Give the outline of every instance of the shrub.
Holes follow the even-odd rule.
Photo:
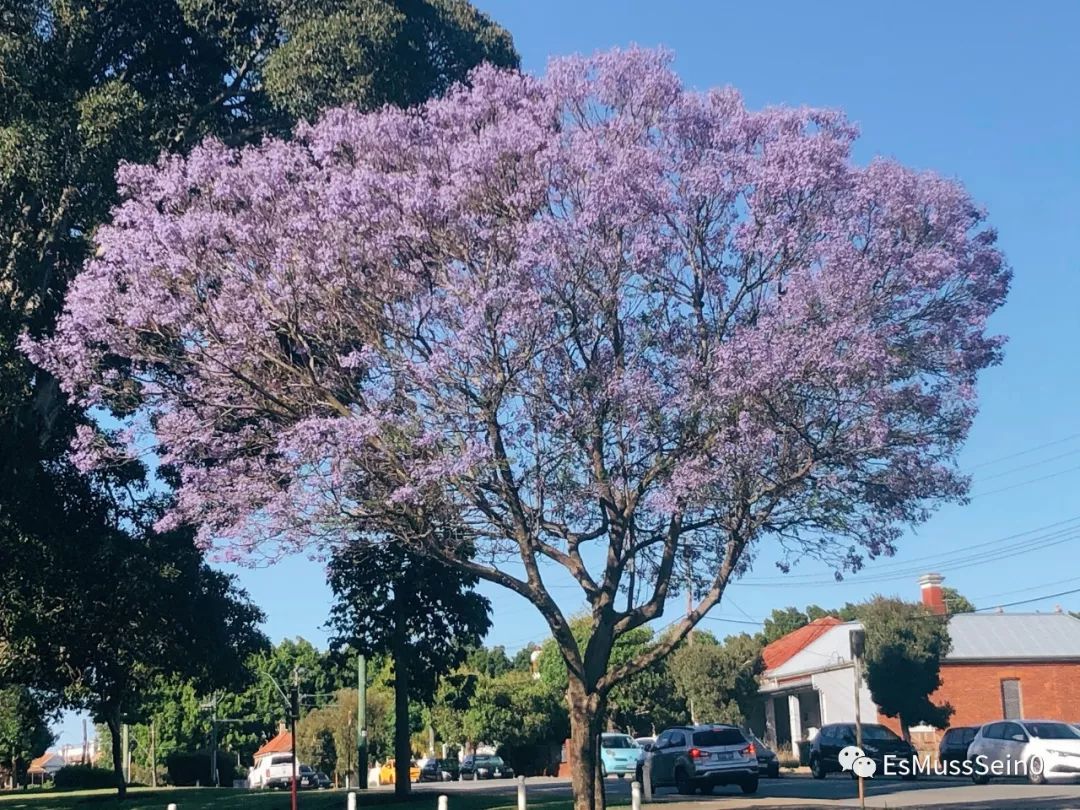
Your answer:
[[[205,751],[193,752],[176,751],[166,756],[167,779],[174,786],[193,786],[197,783],[207,786],[212,784],[210,768],[210,753]],[[230,786],[234,780],[236,767],[233,755],[219,750],[217,758],[220,785]]]
[[[111,769],[80,765],[74,765],[61,767],[53,777],[54,786],[59,789],[91,789],[110,788],[116,786],[116,776]]]

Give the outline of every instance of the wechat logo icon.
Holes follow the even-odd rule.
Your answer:
[[[847,746],[838,753],[838,760],[843,772],[852,772],[857,776],[863,778],[871,778],[876,774],[877,766],[874,760],[866,756],[864,751],[856,746]]]

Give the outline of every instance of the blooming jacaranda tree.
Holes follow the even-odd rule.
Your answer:
[[[189,156],[121,170],[125,201],[98,235],[100,250],[72,286],[57,337],[26,349],[83,402],[128,415],[130,448],[155,451],[175,480],[176,504],[162,528],[193,521],[206,541],[241,556],[332,544],[361,530],[374,542],[401,542],[524,596],[541,611],[567,664],[576,807],[596,806],[596,722],[613,687],[671,651],[761,552],[786,565],[813,556],[844,572],[891,550],[900,532],[942,502],[963,499],[967,484],[953,463],[974,416],[976,374],[999,360],[1002,340],[987,333],[987,318],[1002,304],[1011,277],[981,212],[957,183],[882,160],[856,166],[849,155],[856,132],[840,113],[810,109],[748,111],[732,89],[699,93],[683,88],[664,53],[636,50],[554,61],[543,79],[480,67],[468,85],[413,110],[332,111],[294,137],[236,151],[210,141]],[[694,605],[636,659],[608,667],[614,640],[663,616],[669,595],[690,589]],[[581,644],[546,581],[560,568],[580,586],[592,626]],[[87,434],[75,452],[86,463],[117,448]]]

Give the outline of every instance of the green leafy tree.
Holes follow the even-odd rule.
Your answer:
[[[866,682],[874,701],[886,716],[898,718],[906,740],[911,725],[924,723],[943,729],[954,710],[949,704],[936,704],[929,698],[941,684],[940,663],[952,648],[946,620],[932,613],[923,606],[885,597],[877,597],[859,608],[859,616],[866,633],[865,666]]]
[[[137,466],[90,476],[82,474],[69,457],[71,438],[89,420],[80,407],[66,402],[55,379],[29,363],[16,347],[18,336],[51,334],[67,285],[89,254],[94,232],[116,202],[115,170],[121,161],[149,162],[162,152],[184,152],[207,135],[238,143],[287,132],[300,117],[313,117],[326,105],[348,103],[369,109],[389,103],[410,104],[441,92],[483,60],[511,67],[518,62],[508,33],[463,0],[23,0],[0,5],[0,573],[6,598],[0,623],[0,659],[0,670],[26,661],[26,638],[56,639],[55,663],[84,679],[76,694],[53,679],[57,669],[39,665],[32,682],[64,693],[67,702],[110,713],[109,728],[115,730],[118,700],[123,715],[157,673],[183,667],[161,663],[162,650],[117,640],[103,647],[117,653],[115,669],[89,665],[100,632],[88,628],[86,644],[64,645],[49,632],[55,617],[92,616],[108,605],[120,618],[101,621],[102,633],[114,630],[118,621],[151,623],[125,635],[139,638],[160,628],[155,618],[128,598],[141,591],[139,577],[152,589],[161,571],[152,561],[144,577],[142,545],[162,543],[118,531],[140,515],[119,515],[113,505],[145,475]],[[118,696],[133,679],[140,688],[101,703],[103,690]],[[117,415],[127,415],[130,403],[116,401]]]
[[[109,533],[87,536],[84,546],[27,544],[28,552],[52,552],[35,558],[33,567],[0,571],[0,585],[16,597],[0,601],[0,635],[18,654],[0,656],[0,676],[53,692],[63,706],[89,711],[95,721],[107,725],[112,744],[112,763],[120,792],[125,792],[119,738],[122,724],[142,721],[164,677],[191,681],[199,691],[242,684],[246,677],[245,658],[267,643],[257,628],[264,616],[229,576],[208,567],[189,533],[136,533],[115,529]],[[42,594],[43,605],[31,613],[37,620],[24,624],[23,599],[34,593]],[[62,599],[58,583],[70,583]]]
[[[684,721],[687,709],[681,698],[666,686],[671,683],[665,660],[661,659],[623,682],[612,691],[603,707],[603,726],[639,732],[647,732],[670,723]],[[541,680],[562,693],[567,689],[569,681],[565,662],[554,639],[549,638],[543,643],[538,664]],[[611,655],[612,666],[631,660],[644,653],[654,645],[656,640],[651,629],[642,626],[622,636],[614,644]],[[579,616],[571,619],[570,630],[581,645],[588,643],[589,621],[587,617]]]
[[[474,743],[483,742],[496,745],[513,766],[526,770],[538,770],[538,760],[542,763],[544,758],[536,755],[537,750],[559,746],[569,733],[569,717],[566,705],[559,691],[523,672],[509,672],[497,678],[478,677],[469,707],[464,713],[462,724],[465,738]]]
[[[514,669],[513,663],[506,654],[504,647],[498,646],[491,648],[481,646],[469,652],[465,663],[468,669],[489,677],[497,677]]]
[[[784,609],[774,609],[764,623],[763,635],[764,643],[768,644],[808,624],[811,620],[804,612],[792,606]]]
[[[954,588],[948,587],[942,587],[942,595],[948,614],[967,613],[975,611],[975,605],[967,598]]]
[[[758,698],[757,676],[763,671],[761,640],[745,633],[727,637],[721,644],[707,634],[695,634],[693,643],[684,643],[670,656],[669,668],[677,691],[688,703],[693,703],[696,717],[703,722],[726,722],[744,725],[752,707]]]
[[[48,726],[49,716],[47,706],[29,689],[23,686],[13,685],[0,689],[0,757],[8,760],[13,786],[20,782],[30,761],[44,753],[54,738]]]
[[[329,567],[329,581],[335,598],[330,623],[339,635],[333,644],[345,643],[367,655],[386,654],[393,661],[395,700],[395,761],[406,764],[411,756],[410,700],[426,703],[435,695],[439,677],[463,662],[490,627],[490,601],[473,591],[477,579],[438,560],[416,556],[399,544],[376,545],[357,543],[336,550]],[[408,779],[395,779],[395,793],[402,797],[410,792]]]

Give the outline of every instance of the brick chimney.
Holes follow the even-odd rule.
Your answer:
[[[922,604],[935,614],[943,615],[947,612],[942,589],[943,577],[936,573],[928,573],[921,576],[919,580]]]

